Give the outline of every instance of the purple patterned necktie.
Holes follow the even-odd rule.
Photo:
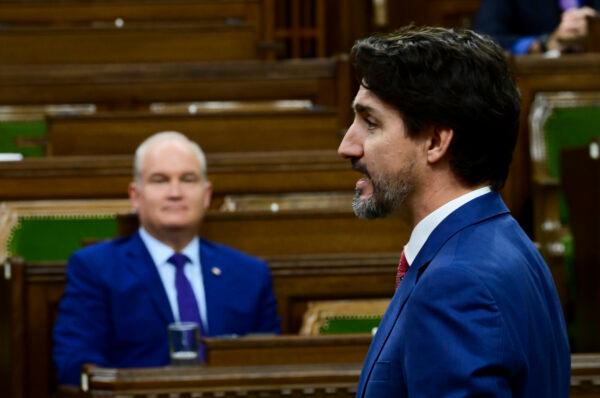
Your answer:
[[[560,6],[563,11],[565,11],[572,8],[577,8],[579,5],[577,0],[559,0]]]
[[[190,283],[184,272],[184,265],[191,261],[187,256],[181,253],[175,253],[167,260],[170,264],[174,265],[176,270],[175,279],[175,285],[177,292],[177,301],[179,309],[179,322],[193,322],[198,324],[200,335],[204,335],[202,325],[199,309],[196,298]],[[199,351],[200,359],[203,360],[205,359],[202,346]]]

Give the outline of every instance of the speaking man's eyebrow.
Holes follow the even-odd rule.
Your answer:
[[[354,103],[352,107],[352,108],[355,113],[373,113],[373,108],[359,103]]]

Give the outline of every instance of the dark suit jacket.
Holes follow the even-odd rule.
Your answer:
[[[102,243],[85,248],[77,252],[70,258],[67,273],[67,284],[59,308],[59,312],[54,331],[54,361],[58,369],[59,382],[63,384],[79,384],[80,367],[87,362],[109,367],[142,367],[167,365],[169,361],[167,327],[174,319],[162,282],[150,255],[138,234],[132,236]],[[263,333],[279,333],[280,329],[269,269],[265,262],[225,246],[201,240],[200,255],[206,300],[209,335]],[[211,272],[211,268],[217,266],[221,271],[220,275]]]
[[[562,12],[558,0],[483,0],[475,21],[475,30],[488,35],[495,39],[504,48],[510,51],[514,43],[521,38],[529,36],[538,36],[553,32],[559,24]],[[580,3],[600,11],[600,0],[585,0]]]
[[[395,294],[375,336],[366,358],[357,393],[357,397],[568,397],[570,380],[570,356],[565,323],[553,280],[545,263],[532,243],[509,213],[498,194],[491,192],[462,206],[446,218],[433,232],[413,262]]]

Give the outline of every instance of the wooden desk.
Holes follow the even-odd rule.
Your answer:
[[[130,155],[145,138],[158,131],[181,131],[189,138],[199,143],[206,153],[225,152],[332,150],[337,148],[345,122],[339,119],[334,109],[311,106],[309,101],[306,107],[286,108],[273,101],[264,105],[263,109],[253,110],[236,103],[231,104],[232,109],[228,109],[228,103],[223,103],[223,109],[193,111],[202,105],[191,103],[187,108],[182,104],[181,110],[161,113],[146,111],[112,112],[101,112],[91,115],[56,115],[47,117],[47,126],[48,154],[54,156],[90,156],[123,154]]]
[[[184,24],[152,22],[146,23],[129,23],[122,26],[61,27],[3,28],[0,32],[0,58],[3,64],[18,65],[58,65],[62,67],[67,64],[89,64],[141,62],[189,62],[258,59],[260,55],[258,44],[258,33],[255,27],[243,25],[189,23]]]
[[[205,344],[207,357],[207,366],[234,366],[323,363],[362,363],[365,357],[372,339],[370,335],[344,335],[312,336],[285,335],[276,337],[256,336],[228,339],[219,339],[211,338],[203,339]]]
[[[130,370],[118,369],[106,369],[90,366],[86,368],[84,377],[87,388],[81,397],[147,397],[166,394],[170,397],[187,397],[192,396],[213,397],[242,396],[272,398],[285,396],[298,397],[313,397],[350,398],[355,396],[358,379],[360,374],[361,364],[348,364],[265,365],[261,366],[226,367],[173,367]]]
[[[571,381],[570,398],[596,398],[600,397],[600,354],[596,353],[592,353],[588,354],[573,354],[571,357]]]
[[[349,162],[340,158],[332,149],[325,151],[299,151],[236,153],[221,153],[207,154],[209,178],[213,183],[214,191],[213,207],[220,207],[225,196],[237,194],[255,194],[305,192],[342,192],[351,193],[358,176],[351,168]],[[32,200],[126,198],[128,185],[132,180],[132,155],[118,155],[116,156],[28,158],[18,162],[0,162],[0,200]]]
[[[335,58],[292,60],[272,62],[256,61],[181,63],[172,62],[160,63],[121,63],[98,65],[91,64],[65,65],[58,68],[51,65],[0,65],[0,104],[13,105],[92,103],[110,109],[143,107],[155,102],[234,100],[258,100],[307,99],[318,105],[335,107],[340,115],[347,115],[346,120],[350,120],[350,74],[347,57],[342,56]]]
[[[171,397],[181,397],[201,393],[208,397],[241,395],[267,397],[293,396],[298,397],[354,397],[361,367],[359,363],[338,364],[270,365],[234,367],[211,367],[131,369],[105,369],[89,366],[85,370],[85,388],[84,397],[110,397],[123,396],[148,397],[154,394],[172,394]],[[572,355],[572,371],[570,397],[585,398],[600,397],[600,355],[596,354]]]
[[[61,0],[60,2],[52,1],[20,2],[0,2],[0,20],[4,25],[13,26],[53,26],[68,25],[90,26],[96,24],[113,24],[116,19],[121,18],[124,23],[157,20],[177,22],[204,21],[221,22],[232,20],[260,27],[263,5],[261,0],[194,1],[182,0],[114,0],[89,2],[85,0]]]

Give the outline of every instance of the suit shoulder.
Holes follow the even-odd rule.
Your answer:
[[[114,256],[120,247],[130,242],[133,236],[127,236],[114,239],[101,241],[79,249],[72,254],[71,259],[78,258],[76,259],[87,260],[98,258],[103,258],[107,256]]]
[[[262,259],[243,252],[239,250],[223,244],[207,240],[201,239],[201,251],[204,250],[214,255],[227,258],[228,261],[239,263],[244,263],[260,267],[266,267],[267,265],[266,261]]]

